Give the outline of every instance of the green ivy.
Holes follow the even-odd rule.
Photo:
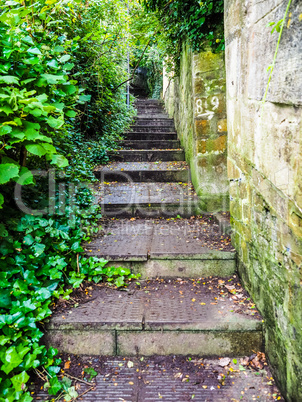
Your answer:
[[[207,0],[203,1],[193,0],[178,0],[174,1],[162,0],[141,0],[147,11],[156,13],[162,28],[158,30],[158,35],[166,37],[166,53],[170,58],[170,65],[177,75],[179,71],[180,57],[182,50],[182,42],[188,41],[193,51],[199,51],[205,46],[210,46],[213,52],[218,52],[224,50],[224,31],[223,24],[224,0]]]
[[[40,341],[43,334],[40,328],[40,324],[43,320],[51,315],[50,305],[53,297],[68,297],[73,288],[79,287],[85,278],[96,283],[104,279],[119,287],[124,286],[126,279],[137,278],[127,269],[106,267],[107,261],[93,257],[83,257],[82,239],[89,240],[89,234],[97,231],[97,220],[100,216],[97,206],[90,208],[90,217],[74,210],[70,211],[66,210],[56,218],[26,215],[20,219],[11,219],[7,221],[7,225],[0,224],[0,235],[2,239],[0,246],[0,361],[0,401],[12,401],[16,400],[27,401],[31,400],[28,393],[24,393],[29,376],[27,372],[44,364],[50,378],[49,392],[55,394],[54,383],[60,384],[54,376],[59,370],[58,366],[59,360],[55,358],[56,352],[52,347],[48,351]],[[76,213],[74,225],[70,226],[69,217],[69,212]],[[70,290],[64,291],[64,284],[70,284]],[[87,227],[88,222],[94,222],[91,227]]]
[[[73,288],[79,287],[84,279],[96,282],[104,280],[118,287],[125,286],[127,279],[136,278],[128,269],[106,267],[106,260],[84,256],[82,244],[98,231],[98,221],[101,216],[99,206],[93,204],[93,190],[80,184],[95,181],[92,170],[95,165],[107,162],[111,151],[131,123],[134,113],[132,108],[126,108],[124,88],[113,89],[126,78],[124,62],[127,49],[124,39],[128,30],[124,1],[76,0],[72,2],[66,0],[10,1],[0,0],[0,206],[1,210],[0,223],[0,402],[32,401],[27,386],[31,371],[43,367],[48,379],[46,387],[51,395],[61,392],[67,401],[78,396],[68,379],[58,380],[60,360],[56,358],[57,351],[50,347],[48,351],[41,341],[43,334],[43,320],[51,315],[50,306],[54,298],[68,298]],[[35,210],[45,208],[46,214],[23,214],[16,206],[13,194],[16,181],[22,186],[22,201],[29,208]],[[48,199],[48,177],[54,172],[56,183],[52,199]],[[33,169],[42,169],[47,177],[32,175]]]

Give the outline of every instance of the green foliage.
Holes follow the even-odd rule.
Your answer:
[[[58,158],[57,151],[53,144],[54,132],[59,131],[64,124],[65,115],[79,98],[79,87],[74,86],[70,76],[69,68],[66,62],[71,56],[62,52],[72,52],[72,47],[77,45],[75,41],[67,41],[65,36],[61,36],[47,28],[53,21],[53,15],[46,16],[43,10],[43,2],[39,2],[29,8],[31,2],[9,2],[1,1],[0,30],[0,62],[1,66],[0,87],[0,153],[2,168],[0,172],[0,183],[18,180],[23,173],[28,172],[25,168],[27,154],[38,158],[43,157],[51,164],[61,167],[67,166],[68,162],[63,156]],[[29,176],[29,183],[33,178]]]
[[[154,44],[148,48],[142,57],[140,66],[146,68],[147,73],[146,78],[146,82],[148,87],[149,93],[151,98],[156,99],[160,99],[162,89],[163,81],[163,60],[164,56],[162,51],[157,44]]]
[[[175,1],[159,0],[141,0],[147,11],[154,12],[157,16],[161,24],[160,35],[165,36],[166,46],[166,54],[170,57],[171,67],[177,75],[178,72],[183,41],[188,41],[193,51],[199,51],[205,46],[210,46],[213,52],[224,50],[223,12],[224,8],[224,0],[213,0],[201,2],[197,0],[179,0]]]
[[[2,239],[0,246],[0,328],[1,332],[0,340],[0,400],[6,401],[23,400],[31,400],[27,393],[24,394],[29,377],[27,371],[43,365],[52,377],[49,381],[48,392],[53,395],[65,387],[54,376],[57,372],[60,361],[55,358],[56,351],[52,349],[47,350],[40,342],[43,333],[40,328],[40,322],[51,315],[50,305],[53,297],[63,297],[67,298],[72,289],[65,291],[63,287],[66,283],[75,288],[80,286],[84,279],[92,280],[97,283],[104,278],[118,287],[124,286],[127,279],[138,278],[127,269],[106,267],[107,261],[93,257],[86,257],[82,255],[81,240],[89,240],[89,234],[97,230],[98,206],[90,207],[90,215],[81,213],[79,208],[82,204],[82,197],[78,197],[80,201],[71,212],[68,207],[63,213],[55,218],[27,215],[19,219],[9,219],[5,225],[1,224],[0,228]],[[75,213],[74,224],[70,225],[70,212]],[[87,227],[87,222],[94,222],[91,227]]]
[[[128,269],[106,267],[107,261],[83,255],[82,241],[87,241],[98,230],[97,222],[100,217],[99,206],[93,205],[93,192],[88,186],[81,187],[82,182],[95,180],[91,169],[97,164],[109,161],[108,152],[115,148],[116,142],[131,123],[134,110],[126,108],[124,88],[113,90],[125,77],[124,61],[127,48],[124,38],[128,31],[124,1],[103,2],[95,0],[69,2],[65,0],[11,1],[0,0],[0,204],[1,209],[0,230],[0,402],[23,401],[33,400],[26,389],[30,371],[44,365],[48,375],[47,387],[50,394],[62,393],[66,401],[78,396],[68,379],[59,382],[57,377],[59,360],[54,349],[47,350],[40,340],[43,335],[41,322],[51,315],[50,306],[53,298],[68,297],[74,287],[79,287],[84,279],[96,281],[107,280],[115,286],[124,286],[127,279],[134,277]],[[22,186],[22,201],[29,209],[45,208],[46,214],[24,214],[16,208],[13,192],[16,181]],[[48,178],[55,166],[56,185],[52,197],[48,199]],[[47,177],[32,176],[33,169],[43,169]]]
[[[90,381],[97,376],[97,372],[91,367],[87,368],[85,368],[84,371],[85,374],[90,376],[88,380],[89,381]]]
[[[62,0],[30,2],[17,1],[13,3],[1,0],[0,31],[0,152],[1,163],[6,165],[0,169],[0,184],[19,180],[24,173],[28,173],[26,184],[31,184],[33,180],[25,166],[33,167],[42,163],[37,159],[42,158],[52,165],[62,168],[67,166],[68,162],[64,155],[58,153],[58,149],[55,145],[63,141],[66,134],[66,121],[72,124],[72,131],[81,132],[85,138],[96,139],[111,137],[114,133],[114,139],[118,139],[131,119],[124,102],[122,88],[117,94],[112,89],[125,78],[124,70],[120,65],[125,53],[125,46],[120,37],[125,31],[126,19],[122,20],[122,3],[116,2],[117,11],[112,3],[110,8],[96,0],[92,0],[89,4],[79,1],[72,3]],[[109,18],[109,12],[111,25],[100,25],[100,19]],[[106,152],[103,159],[98,162],[106,161]]]
[[[131,64],[133,68],[139,63],[139,67],[145,68],[147,72],[144,83],[149,94],[152,98],[159,99],[162,88],[162,80],[163,60],[166,55],[166,43],[164,35],[160,35],[160,25],[155,13],[149,12],[146,15],[146,12],[139,3],[133,2],[131,4],[130,11],[131,21],[130,30],[132,37],[132,43]]]

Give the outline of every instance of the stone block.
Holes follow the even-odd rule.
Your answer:
[[[115,330],[110,331],[90,330],[87,331],[83,330],[49,330],[45,335],[44,339],[48,347],[52,346],[58,349],[62,353],[66,353],[78,355],[101,355],[110,356],[115,355],[116,351],[115,338]]]
[[[205,92],[205,88],[204,81],[202,79],[196,78],[194,81],[194,94],[203,94]]]
[[[219,153],[223,153],[226,151],[227,147],[227,137],[224,135],[221,136],[215,139],[202,139],[197,142],[198,146],[198,153],[205,154],[209,154],[213,153],[216,155]],[[217,164],[216,162],[215,166],[220,165],[221,161]],[[223,161],[225,166],[226,161],[224,160]],[[207,164],[210,165],[210,163]]]
[[[212,70],[220,70],[224,71],[224,63],[223,54],[221,53],[212,53],[209,49],[209,51],[198,53],[200,54],[194,54],[193,59],[193,73],[194,75]]]
[[[218,119],[217,127],[217,131],[221,133],[222,132],[227,132],[227,119],[220,119],[219,121]]]
[[[132,270],[136,273],[140,273],[143,279],[147,279],[160,277],[161,278],[181,277],[190,278],[196,278],[214,276],[218,276],[225,277],[233,274],[236,270],[236,265],[235,254],[231,259],[203,259],[201,255],[199,259],[194,259],[188,260],[186,255],[184,259],[151,259],[146,262],[139,263],[139,262],[132,264]]]
[[[231,180],[236,180],[240,178],[241,177],[241,173],[238,167],[237,167],[232,159],[228,158],[227,162],[228,174],[228,178]]]
[[[209,331],[204,332],[200,331],[144,331],[140,332],[136,331],[118,331],[117,336],[117,354],[124,356],[134,356],[138,354],[147,356],[158,355],[191,355],[214,356],[241,356],[250,355],[253,350],[262,350],[263,346],[262,331],[250,331],[245,332],[241,331],[237,332]]]
[[[204,154],[206,153],[207,141],[206,139],[199,139],[195,142],[197,143],[197,147],[198,153]],[[198,165],[202,167],[205,167],[209,165],[208,161],[204,158],[203,157],[203,161],[199,160]]]
[[[234,200],[233,198],[230,203],[230,210],[231,216],[237,220],[242,220],[242,209],[240,205],[239,200]]]
[[[197,138],[208,136],[210,134],[211,130],[210,120],[195,120],[195,130]]]
[[[237,182],[231,181],[230,184],[229,191],[230,197],[233,197],[231,198],[236,199],[238,196],[238,187]]]
[[[244,223],[246,224],[250,224],[252,217],[251,210],[252,212],[250,204],[243,202],[242,207],[242,218]]]
[[[247,186],[245,182],[241,181],[238,183],[239,191],[239,197],[243,200],[247,199]]]

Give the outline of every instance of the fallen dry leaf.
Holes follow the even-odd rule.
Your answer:
[[[70,367],[71,361],[69,360],[67,360],[64,365],[64,369],[69,369]]]

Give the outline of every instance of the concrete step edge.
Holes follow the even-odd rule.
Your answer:
[[[82,331],[70,329],[66,331],[58,330],[47,330],[45,337],[46,345],[58,348],[60,352],[79,355],[128,356],[177,355],[194,355],[204,357],[235,357],[248,356],[252,354],[254,350],[263,351],[263,338],[262,331],[228,331],[164,331],[126,331],[116,330],[98,331],[90,330]]]
[[[236,261],[236,252],[227,252],[216,250],[208,253],[193,254],[189,255],[179,254],[173,253],[175,254],[151,254],[144,256],[124,256],[113,258],[109,255],[101,255],[106,259],[112,263],[119,261],[131,262],[142,261],[149,261],[153,260],[160,261],[165,261],[169,260],[174,261],[197,261],[201,262],[210,260],[223,261],[227,260]]]

